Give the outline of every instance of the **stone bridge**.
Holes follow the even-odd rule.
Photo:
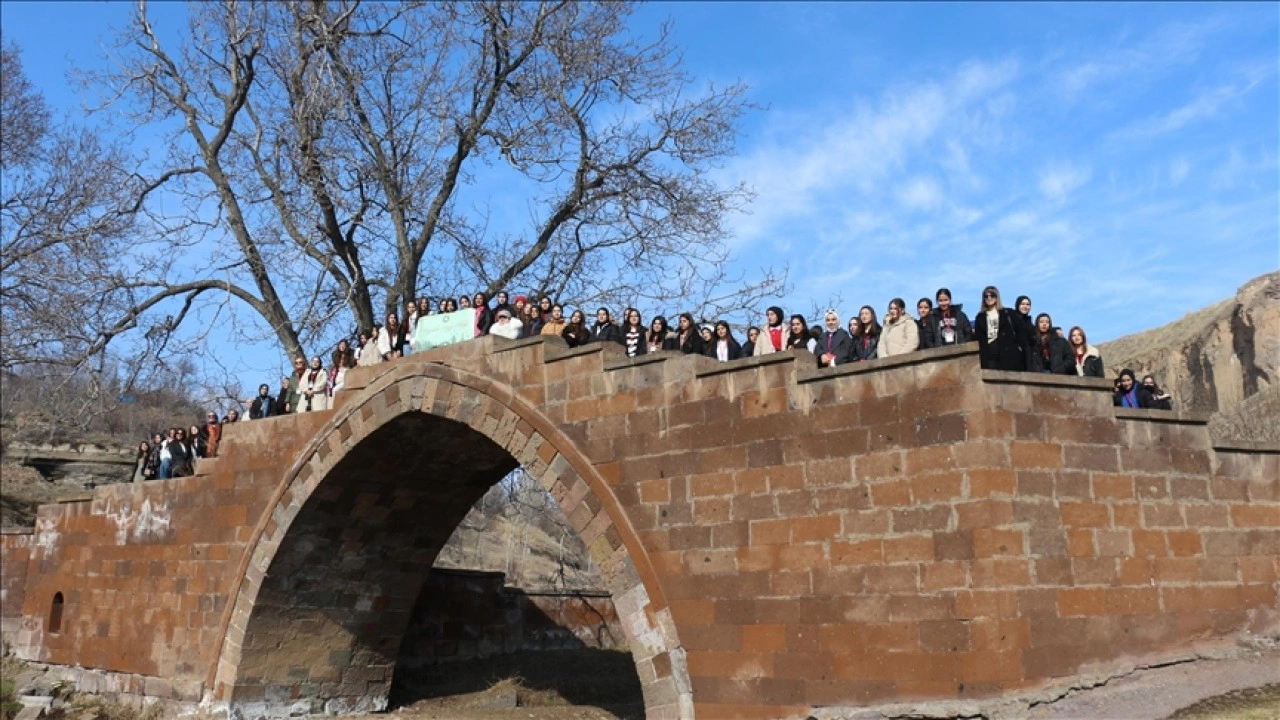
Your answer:
[[[912,700],[990,697],[1042,686],[1085,671],[1119,671],[1205,643],[1275,627],[1280,556],[1280,454],[1273,448],[1211,448],[1203,418],[1112,408],[1107,381],[982,371],[972,349],[940,349],[819,372],[803,352],[725,363],[667,353],[627,359],[614,346],[569,349],[557,340],[507,341],[489,337],[350,373],[332,411],[227,426],[220,458],[200,461],[195,477],[98,488],[91,500],[41,507],[34,533],[3,536],[5,638],[21,658],[78,668],[89,689],[195,701],[244,719],[309,711],[354,712],[385,707],[404,630],[435,557],[472,504],[509,470],[522,465],[552,494],[602,570],[630,645],[649,717],[800,717],[816,707]]]

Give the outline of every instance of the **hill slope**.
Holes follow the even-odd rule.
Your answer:
[[[1151,373],[1174,398],[1175,407],[1185,410],[1216,413],[1211,429],[1219,440],[1280,441],[1280,399],[1274,398],[1280,387],[1280,271],[1254,278],[1239,289],[1235,296],[1190,314],[1168,325],[1117,339],[1099,346],[1110,375],[1114,376],[1121,368],[1131,368],[1140,376]]]

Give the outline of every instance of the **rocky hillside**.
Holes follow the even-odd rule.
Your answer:
[[[1273,272],[1251,280],[1239,289],[1235,296],[1161,327],[1126,336],[1100,346],[1110,376],[1125,368],[1131,368],[1140,376],[1151,373],[1174,398],[1178,409],[1215,413],[1211,428],[1217,440],[1280,441],[1280,272]]]

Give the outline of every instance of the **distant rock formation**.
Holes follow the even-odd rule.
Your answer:
[[[1127,336],[1099,346],[1110,376],[1125,367],[1131,368],[1140,376],[1151,373],[1174,398],[1175,406],[1184,410],[1217,413],[1211,426],[1216,439],[1258,442],[1280,442],[1280,402],[1274,397],[1280,390],[1280,272],[1272,272],[1249,281],[1231,298],[1190,314],[1168,325]]]

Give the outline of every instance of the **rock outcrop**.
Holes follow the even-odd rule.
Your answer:
[[[1100,346],[1110,375],[1128,366],[1140,375],[1151,373],[1173,397],[1178,409],[1215,413],[1228,413],[1247,399],[1276,386],[1280,373],[1280,272],[1273,272],[1254,279],[1242,286],[1235,296],[1164,326],[1117,339]],[[1260,407],[1271,408],[1275,403],[1258,403]],[[1274,418],[1269,424],[1274,428],[1278,424]],[[1280,430],[1271,430],[1272,435],[1280,434]]]

